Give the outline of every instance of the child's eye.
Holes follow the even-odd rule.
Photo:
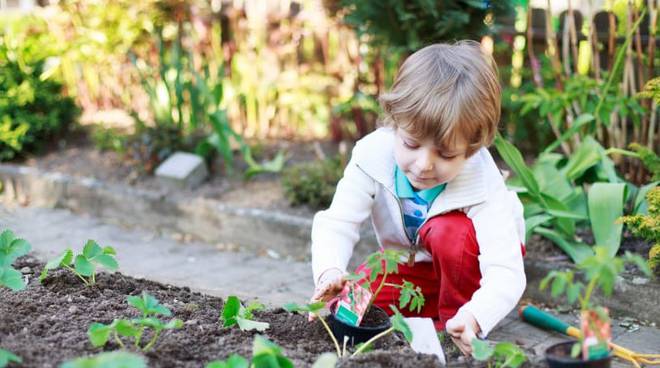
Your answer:
[[[419,145],[416,143],[411,141],[403,140],[404,145],[408,148],[413,149],[419,148]]]

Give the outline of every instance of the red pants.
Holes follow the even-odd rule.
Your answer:
[[[454,211],[431,218],[419,231],[420,243],[432,256],[432,262],[418,262],[412,268],[404,264],[398,266],[399,274],[391,274],[387,276],[386,282],[399,285],[405,280],[411,282],[420,287],[425,298],[425,303],[420,313],[411,312],[406,308],[400,310],[404,316],[417,316],[434,318],[436,329],[444,330],[446,321],[454,316],[459,308],[471,299],[472,295],[479,287],[481,277],[478,258],[479,249],[472,221],[463,213],[458,211]],[[399,289],[389,286],[384,286],[374,303],[392,314],[389,305],[393,304],[398,307]],[[383,277],[379,276],[372,285],[372,290],[376,289]],[[358,273],[368,271],[364,264],[357,268]]]

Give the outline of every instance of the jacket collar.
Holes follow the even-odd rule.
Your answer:
[[[451,181],[447,183],[445,190],[434,201],[429,211],[429,216],[477,204],[486,200],[485,160],[486,148],[482,148],[468,159],[460,173]],[[356,165],[368,175],[381,184],[394,195],[395,191],[395,184],[394,131],[390,128],[380,128],[358,142],[354,151],[354,158]]]

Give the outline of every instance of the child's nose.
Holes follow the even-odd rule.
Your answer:
[[[430,151],[423,150],[420,154],[420,155],[417,160],[417,167],[418,167],[420,171],[427,171],[432,170],[434,165],[434,161],[433,152],[428,152]]]

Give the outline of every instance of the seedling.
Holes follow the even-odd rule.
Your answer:
[[[516,368],[522,365],[527,359],[525,353],[515,344],[508,342],[500,342],[492,346],[489,342],[475,338],[472,341],[472,346],[473,350],[472,354],[473,358],[479,361],[487,362],[489,368]]]
[[[603,336],[601,327],[605,325],[609,326],[609,319],[607,310],[600,306],[593,306],[590,301],[594,292],[600,289],[605,296],[611,295],[616,278],[624,268],[626,263],[634,264],[645,274],[650,275],[650,269],[642,257],[627,252],[623,257],[610,257],[607,248],[602,246],[595,246],[593,255],[576,265],[578,269],[584,273],[587,285],[575,280],[574,271],[552,271],[540,282],[540,290],[546,289],[550,284],[552,297],[557,298],[565,294],[568,302],[572,304],[578,301],[580,306],[583,330],[582,335],[586,332],[593,333],[597,343],[586,346],[584,337],[574,345],[571,354],[575,359],[582,352],[583,359],[587,360],[600,358],[609,354],[608,341],[608,336]]]
[[[9,351],[0,348],[0,368],[4,368],[5,367],[10,363],[15,363],[19,364],[22,363],[22,359]]]
[[[42,281],[46,278],[48,271],[62,267],[74,273],[77,277],[81,279],[86,286],[91,286],[95,284],[95,279],[97,267],[103,267],[111,271],[117,270],[118,264],[115,258],[116,253],[113,247],[107,246],[102,248],[93,240],[88,240],[83,249],[83,253],[74,256],[72,249],[68,248],[56,258],[48,262],[42,271],[39,279]]]
[[[352,357],[370,348],[373,343],[377,340],[381,338],[394,331],[397,331],[402,333],[407,341],[411,343],[413,338],[413,334],[410,328],[406,322],[404,318],[397,309],[397,308],[390,304],[390,307],[394,313],[390,318],[391,324],[392,326],[388,329],[376,335],[370,339],[358,348],[351,356]]]
[[[145,360],[142,356],[132,353],[120,351],[116,351],[114,352],[106,352],[87,357],[82,357],[63,363],[60,368],[90,368],[95,367],[118,368],[146,368],[147,366]]]
[[[281,347],[260,335],[256,335],[253,341],[253,355],[251,364],[244,358],[238,355],[234,354],[224,361],[214,361],[207,364],[205,368],[289,368],[293,368],[293,364],[288,358],[283,355]]]
[[[155,316],[161,315],[168,317],[172,315],[171,310],[160,304],[158,300],[146,292],[142,292],[141,296],[127,296],[128,304],[136,308],[142,313],[141,317],[129,320],[115,319],[111,324],[107,325],[100,323],[93,323],[88,330],[88,335],[92,344],[96,347],[104,346],[112,334],[114,339],[121,348],[126,348],[120,337],[126,337],[133,338],[133,343],[135,348],[145,351],[149,351],[155,344],[160,334],[163,330],[176,329],[183,327],[183,322],[177,318],[165,323]],[[150,341],[146,345],[142,346],[141,341],[147,329],[153,329],[153,335]]]
[[[337,340],[331,330],[324,318],[320,317],[320,312],[325,306],[325,302],[321,302],[323,301],[304,305],[299,305],[295,303],[288,303],[283,306],[284,309],[289,312],[296,312],[309,313],[314,315],[317,319],[321,321],[325,329],[331,338],[336,348],[337,356],[341,357],[343,356],[342,351]]]
[[[262,332],[270,327],[268,323],[253,320],[254,316],[252,312],[264,309],[263,303],[253,302],[246,307],[244,307],[236,296],[229,296],[224,304],[221,316],[223,327],[230,327],[237,325],[241,330],[246,331],[255,330]]]
[[[23,279],[21,272],[13,268],[12,265],[16,259],[28,253],[31,249],[31,245],[23,239],[17,238],[11,230],[5,230],[0,236],[0,286],[4,286],[9,288],[14,291],[18,291],[23,289],[27,286]]]

